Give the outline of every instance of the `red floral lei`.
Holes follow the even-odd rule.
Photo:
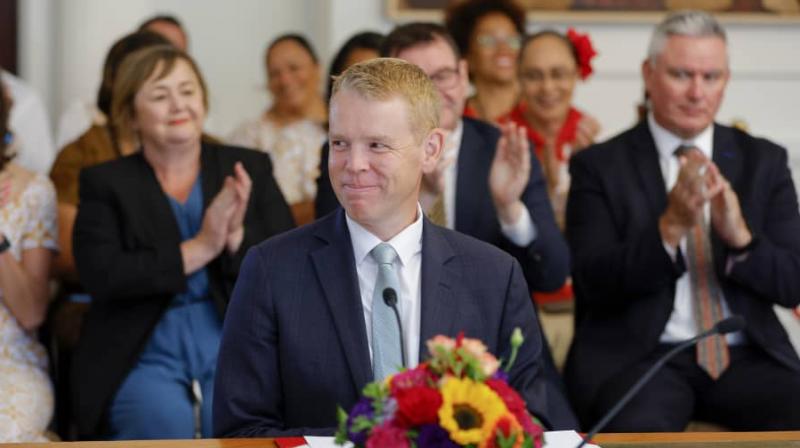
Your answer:
[[[580,111],[570,106],[566,119],[559,132],[556,138],[555,145],[556,156],[559,161],[564,161],[569,157],[564,152],[564,145],[574,142],[576,137],[578,124],[583,116]],[[542,160],[544,156],[543,152],[545,144],[545,139],[527,123],[525,116],[525,112],[527,108],[526,104],[521,102],[507,115],[499,120],[501,124],[510,121],[515,123],[525,128],[529,138],[534,144],[534,149],[538,158]]]

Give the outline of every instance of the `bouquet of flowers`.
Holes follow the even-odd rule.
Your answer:
[[[439,335],[426,342],[431,358],[412,369],[403,371],[378,382],[369,383],[363,390],[363,396],[354,406],[349,414],[340,407],[338,411],[339,426],[335,442],[340,445],[350,441],[357,447],[456,447],[505,448],[542,447],[543,428],[527,411],[525,402],[507,383],[507,373],[513,364],[519,347],[523,341],[521,331],[516,328],[511,337],[512,353],[501,370],[501,364],[479,340],[466,338],[461,334],[455,339]]]

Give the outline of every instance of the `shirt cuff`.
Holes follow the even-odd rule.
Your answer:
[[[662,243],[664,248],[666,252],[669,256],[673,263],[677,262],[677,249],[669,244],[667,242],[662,240]]]
[[[533,221],[529,211],[526,207],[523,213],[520,214],[520,218],[515,223],[507,224],[500,220],[501,230],[502,234],[517,246],[525,247],[532,243],[536,239],[537,231],[535,224]]]

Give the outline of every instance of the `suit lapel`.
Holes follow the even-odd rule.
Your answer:
[[[423,232],[421,274],[421,318],[419,358],[420,363],[428,352],[425,344],[427,340],[438,334],[453,335],[453,328],[458,312],[454,294],[454,277],[448,265],[448,261],[454,257],[455,253],[443,234],[443,230],[424,219]]]
[[[718,167],[723,176],[735,187],[737,185],[743,169],[743,158],[741,153],[741,149],[736,143],[731,130],[715,124],[713,144],[713,152],[712,157],[714,162]]]
[[[351,372],[354,385],[359,392],[372,378],[372,373],[363,310],[361,303],[352,245],[347,228],[343,209],[339,209],[337,213],[327,218],[326,225],[321,225],[316,233],[317,237],[329,243],[310,254],[331,314],[337,330],[337,334]]]
[[[137,190],[131,192],[139,203],[139,209],[148,211],[146,220],[139,224],[145,229],[149,229],[151,241],[162,240],[167,236],[168,240],[179,244],[182,240],[179,228],[167,195],[162,189],[154,171],[140,151],[134,156],[137,168],[134,172],[134,179],[128,184],[138,186],[145,191]]]
[[[216,150],[209,147],[203,143],[201,151],[201,163],[200,172],[202,179],[203,200],[204,210],[208,208],[208,206],[222,186],[223,176],[222,171],[226,168],[222,166],[222,162],[217,155]]]
[[[636,174],[640,185],[653,209],[650,216],[660,216],[665,208],[667,201],[666,189],[664,184],[663,177],[659,163],[658,154],[653,137],[648,128],[647,123],[644,119],[636,128],[632,136],[633,144],[629,146],[631,153],[630,159],[635,165],[631,168]]]
[[[485,198],[491,198],[488,191],[488,170],[491,165],[494,152],[481,149],[485,143],[483,137],[477,132],[468,119],[463,119],[463,133],[459,149],[457,165],[455,221],[453,228],[463,233],[471,235],[477,235],[475,227],[478,223],[477,217],[482,215],[479,211],[479,201]]]
[[[713,160],[726,180],[731,184],[732,188],[736,191],[743,169],[744,158],[741,152],[741,148],[737,145],[733,136],[731,129],[714,124],[714,131],[712,155]],[[718,275],[724,272],[725,258],[725,249],[724,244],[720,241],[715,232],[711,231],[711,238],[714,262]]]

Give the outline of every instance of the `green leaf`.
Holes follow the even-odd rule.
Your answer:
[[[348,415],[346,411],[340,406],[337,406],[337,413],[338,427],[335,436],[336,436],[335,443],[341,445],[345,443],[348,439],[347,423]]]
[[[351,427],[350,432],[361,432],[365,430],[371,430],[375,425],[375,421],[366,417],[362,415],[355,418]]]
[[[535,445],[533,439],[530,435],[526,434],[522,445],[521,448],[535,448]]]

